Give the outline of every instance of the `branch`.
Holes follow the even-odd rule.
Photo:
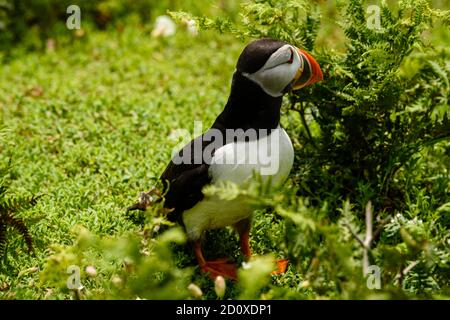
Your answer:
[[[314,147],[316,146],[308,125],[305,118],[305,111],[301,103],[301,110],[299,111],[302,123],[306,131],[308,137],[310,141]]]
[[[402,270],[395,276],[394,281],[396,282],[398,281],[400,285],[403,281],[404,276],[412,270],[419,262],[420,261],[414,261],[408,266]]]
[[[148,192],[141,192],[139,202],[127,208],[127,212],[135,210],[145,211],[146,209],[157,201],[161,199],[162,194],[160,190],[156,189],[156,187],[152,187]]]
[[[382,220],[377,217],[377,222],[379,223],[377,228],[376,229],[373,234],[373,240],[376,239],[383,229],[386,224],[391,221],[392,217],[390,216],[386,217],[388,218],[382,219]]]
[[[300,116],[302,124],[305,129],[308,139],[315,148],[316,146],[316,145],[308,125],[306,121],[305,114],[305,110],[303,106],[302,102],[300,102],[300,109],[295,108],[295,106],[296,102],[292,102],[290,109],[291,110],[298,112]]]
[[[372,206],[371,201],[369,201],[366,206],[366,233],[364,242],[363,253],[363,273],[365,277],[368,273],[368,268],[370,263],[369,261],[368,252],[370,249],[373,239],[373,219]]]
[[[344,222],[344,227],[345,225],[354,237],[360,244],[363,247],[365,247],[364,241],[360,238],[347,222]]]
[[[372,205],[370,200],[366,206],[365,215],[366,213],[366,229],[364,241],[355,233],[347,222],[344,222],[344,224],[355,238],[359,242],[363,249],[363,273],[365,277],[368,273],[368,268],[370,264],[369,257],[369,253],[373,240],[373,218]]]

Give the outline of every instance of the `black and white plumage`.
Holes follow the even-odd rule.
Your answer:
[[[241,197],[228,201],[222,200],[217,197],[205,197],[201,191],[204,186],[222,181],[229,181],[242,185],[252,177],[255,171],[275,185],[283,184],[293,165],[294,153],[290,139],[286,133],[280,126],[280,111],[283,94],[293,89],[298,89],[322,79],[322,74],[316,61],[307,53],[287,43],[271,39],[263,39],[251,42],[240,55],[232,81],[231,90],[227,104],[210,129],[201,136],[194,139],[179,152],[178,157],[186,159],[183,164],[172,159],[163,173],[161,179],[166,189],[164,206],[172,210],[169,214],[169,220],[180,222],[184,226],[189,240],[195,243],[196,255],[203,270],[209,272],[214,276],[221,274],[235,279],[235,271],[223,261],[215,262],[207,261],[203,258],[200,241],[203,231],[234,225],[241,236],[241,243],[244,254],[250,255],[248,240],[251,209]],[[232,141],[226,140],[227,134],[231,129],[241,133]],[[257,134],[250,137],[245,134],[251,130]],[[211,136],[217,137],[218,132],[222,134],[222,139],[212,139]],[[233,161],[221,161],[225,158]],[[199,145],[202,152],[198,152]]]

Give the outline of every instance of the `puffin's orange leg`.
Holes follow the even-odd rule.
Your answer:
[[[240,240],[241,250],[245,257],[250,258],[252,254],[250,244],[249,238],[250,228],[250,221],[248,218],[237,223],[235,227],[239,234]],[[275,261],[277,266],[277,270],[274,270],[271,274],[275,275],[285,273],[287,269],[288,261],[287,259],[279,259]]]
[[[249,232],[245,232],[240,235],[241,249],[242,253],[248,258],[250,258],[252,254],[251,255],[251,250],[249,240]],[[288,259],[279,259],[275,261],[277,266],[277,270],[274,270],[271,274],[275,275],[285,273],[287,268],[288,263]]]
[[[210,274],[211,278],[214,279],[219,275],[233,280],[237,280],[237,269],[235,265],[226,261],[226,259],[222,259],[211,261],[206,261],[203,255],[201,245],[201,241],[197,240],[194,245],[195,254],[202,271]]]
[[[240,238],[241,250],[245,257],[250,258],[252,254],[250,245],[249,236],[249,231],[244,231],[240,236]]]
[[[270,274],[275,275],[285,273],[287,269],[288,261],[287,259],[278,259],[276,260],[277,270],[274,271]]]
[[[241,250],[244,255],[246,258],[250,258],[252,254],[249,240],[249,236],[251,225],[250,219],[247,218],[240,221],[235,224],[234,227],[238,233],[240,238],[240,242]]]

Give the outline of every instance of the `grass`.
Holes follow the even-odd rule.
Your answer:
[[[172,149],[179,143],[170,137],[177,129],[186,129],[193,133],[194,121],[203,121],[204,128],[210,125],[226,103],[232,74],[239,54],[245,44],[226,36],[218,36],[211,32],[203,32],[196,38],[182,31],[168,39],[153,39],[146,29],[130,26],[120,32],[113,30],[106,32],[89,31],[81,38],[63,37],[55,50],[44,52],[17,52],[12,60],[3,65],[3,71],[0,76],[0,113],[6,137],[0,151],[1,160],[5,163],[10,157],[14,164],[10,189],[11,194],[44,195],[35,206],[18,214],[26,221],[35,242],[35,253],[28,256],[24,243],[18,234],[11,237],[1,269],[0,281],[9,289],[0,292],[2,298],[32,299],[41,298],[67,298],[69,293],[49,291],[40,281],[40,274],[49,256],[55,253],[54,244],[70,246],[76,242],[78,225],[101,237],[121,235],[142,229],[125,212],[127,206],[135,202],[140,191],[147,190],[161,174],[170,159]],[[274,236],[266,238],[267,232],[281,236],[280,224],[273,225],[274,215],[257,214],[251,243],[256,254],[275,252],[278,239]],[[237,236],[232,230],[219,230],[208,233],[209,244],[204,248],[208,257],[233,255],[240,260]],[[180,266],[195,266],[195,259],[190,251],[179,246],[177,255]],[[214,297],[214,291],[208,278],[196,272],[197,281],[202,282],[206,297]]]
[[[115,298],[135,298],[140,295],[117,292],[108,296],[109,286],[125,291],[115,280],[124,268],[122,252],[135,252],[141,241],[150,241],[148,236],[154,221],[145,227],[136,221],[140,217],[126,215],[125,209],[137,200],[137,194],[153,185],[169,161],[172,150],[179,142],[171,138],[181,128],[192,133],[195,119],[203,121],[204,128],[208,127],[225,105],[237,57],[245,44],[231,37],[212,32],[202,32],[195,38],[181,30],[173,38],[155,39],[150,36],[150,27],[126,22],[123,28],[96,31],[87,24],[84,35],[69,33],[57,38],[56,48],[44,51],[27,51],[25,45],[14,49],[10,58],[4,60],[0,74],[0,113],[3,136],[0,147],[0,165],[12,160],[10,193],[17,195],[43,195],[35,207],[17,212],[29,228],[34,241],[35,252],[30,255],[20,235],[10,231],[7,252],[0,264],[0,299],[65,299],[73,297],[65,285],[67,265],[77,262],[82,269],[93,264],[99,274],[94,279],[83,272],[82,280],[86,292],[94,297]],[[441,201],[448,198],[449,185],[444,162],[448,157],[448,144],[441,144],[440,149],[423,150],[421,159],[403,170],[412,176],[406,188],[418,196],[405,200],[407,209],[403,214],[408,217],[422,217],[434,236],[433,221],[444,220],[448,209]],[[326,249],[347,245],[353,240],[348,233],[337,239],[338,222],[331,219],[322,219],[325,213],[310,211],[317,226],[330,221],[330,238],[320,232],[307,234],[304,240],[299,232],[294,239],[305,257],[302,272],[315,276],[315,268],[332,277],[345,279],[347,275],[333,274],[335,270],[326,263],[314,267],[314,260],[344,261],[334,256],[335,251]],[[286,253],[285,220],[271,211],[257,210],[255,214],[251,237],[253,251],[258,255],[272,254],[281,257]],[[343,286],[341,292],[327,292],[327,279],[316,279],[325,283],[323,291],[309,289],[307,283],[291,266],[286,274],[272,277],[271,284],[281,290],[266,290],[261,298],[298,298],[298,292],[305,298],[347,297],[342,292],[351,291]],[[191,251],[183,245],[172,245],[176,265],[186,278],[201,287],[205,299],[216,299],[213,283],[199,271]],[[231,229],[208,232],[205,251],[208,258],[231,256],[241,263],[237,236]],[[302,127],[296,113],[283,114],[283,123],[288,124],[296,149],[302,148]],[[147,282],[139,285],[162,290],[148,297],[186,297],[185,288],[187,284],[174,282],[179,296],[162,285],[154,285]],[[391,245],[402,252],[407,251],[399,236],[400,223],[389,225],[396,230],[383,234],[383,245]],[[334,40],[327,36],[334,30],[328,23],[320,32],[318,44],[342,49],[341,34],[335,34]],[[225,298],[242,297],[241,292],[250,297],[257,296],[245,291],[252,286],[229,283]],[[428,182],[442,193],[436,196],[415,184],[416,180]],[[362,249],[354,240],[352,256],[356,262]],[[160,258],[152,261],[164,264],[165,252],[157,252]],[[440,240],[445,241],[448,230],[439,230]],[[290,187],[300,181],[288,181],[285,193],[291,192]],[[51,284],[52,273],[62,285]],[[440,176],[440,185],[427,179]],[[309,211],[298,204],[297,213]],[[114,241],[120,237],[132,239],[127,242]],[[301,179],[301,174],[296,172],[290,179]],[[307,246],[316,239],[318,248]],[[448,270],[448,264],[443,263],[442,269]],[[325,5],[331,13],[334,6]],[[120,259],[109,258],[115,253]],[[442,205],[442,211],[433,208]],[[102,246],[97,243],[106,239]],[[336,193],[333,197],[343,197]]]
[[[205,126],[210,125],[225,103],[235,62],[243,44],[226,37],[219,37],[206,33],[193,37],[181,31],[173,39],[151,39],[148,30],[128,26],[123,32],[89,32],[72,43],[60,42],[54,52],[19,53],[11,61],[3,65],[0,77],[0,115],[7,137],[1,147],[2,160],[12,157],[13,164],[11,192],[17,194],[45,194],[36,206],[19,214],[29,225],[35,243],[35,256],[28,256],[19,236],[9,243],[1,278],[11,289],[0,293],[2,297],[27,298],[42,298],[43,290],[37,285],[40,273],[36,272],[17,278],[19,272],[34,267],[42,269],[46,259],[51,252],[50,244],[72,245],[77,236],[70,231],[79,224],[100,236],[119,235],[131,230],[140,229],[125,215],[125,208],[135,201],[139,192],[148,189],[164,169],[176,144],[169,136],[174,130],[184,128],[192,131],[194,120],[203,120]]]

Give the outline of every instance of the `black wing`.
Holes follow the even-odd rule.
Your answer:
[[[209,168],[209,164],[205,162],[203,155],[203,151],[212,141],[205,141],[204,137],[207,132],[201,136],[197,137],[180,150],[178,156],[184,160],[182,163],[177,163],[172,159],[163,173],[160,178],[165,188],[165,202],[164,206],[172,210],[168,215],[168,220],[173,221],[180,220],[182,212],[191,208],[205,197],[202,192],[202,188],[211,182],[211,178],[208,172]],[[211,150],[211,156],[215,151]]]

